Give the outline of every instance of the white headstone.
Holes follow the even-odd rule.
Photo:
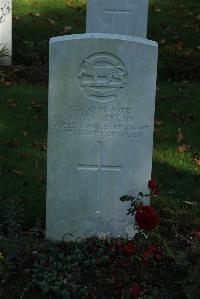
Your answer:
[[[124,195],[137,195],[139,191],[148,192],[147,184],[151,176],[156,79],[157,61],[157,43],[148,40],[111,34],[84,34],[52,38],[50,42],[49,110],[48,139],[47,218],[46,235],[48,239],[58,240],[71,238],[70,233],[74,238],[102,234],[109,234],[115,236],[130,236],[133,232],[133,218],[126,216],[130,202],[121,202],[119,198]]]
[[[146,38],[147,32],[148,6],[148,0],[87,0],[87,11],[86,32],[89,33],[95,32],[100,33],[109,33],[130,35],[140,37]]]
[[[0,0],[0,50],[3,48],[5,48],[7,52],[7,56],[1,57],[0,60],[0,65],[6,66],[7,65],[11,65],[12,59],[12,0]]]

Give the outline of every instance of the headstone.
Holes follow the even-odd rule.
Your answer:
[[[12,59],[12,0],[0,0],[0,50],[4,48],[5,48],[7,52],[7,56],[1,57],[0,60],[0,65],[6,66],[7,65],[11,65]]]
[[[113,236],[131,236],[133,232],[133,216],[126,216],[130,202],[121,202],[119,198],[124,195],[137,195],[139,191],[148,192],[147,184],[151,176],[155,98],[157,59],[157,43],[139,38],[110,34],[84,34],[52,38],[50,42],[49,110],[48,139],[47,212],[46,235],[48,239],[57,240],[92,236],[102,234],[109,234]]]
[[[87,0],[87,13],[86,32],[89,33],[95,32],[100,33],[112,33],[125,35],[129,35],[146,38],[147,32],[148,6],[148,0]]]

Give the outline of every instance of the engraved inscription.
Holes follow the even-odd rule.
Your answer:
[[[67,134],[73,136],[103,137],[107,137],[128,138],[142,138],[144,133],[150,128],[150,124],[140,124],[135,121],[135,117],[136,113],[134,108],[128,107],[117,107],[113,106],[107,107],[98,107],[82,106],[76,105],[78,106],[71,106],[69,107],[64,119],[58,116],[56,120],[51,122],[51,128],[57,131],[58,134]]]
[[[80,88],[85,95],[91,99],[96,101],[103,102],[109,101],[114,99],[121,93],[122,89],[126,86],[127,80],[127,71],[125,66],[121,60],[113,54],[103,53],[96,53],[84,59],[83,63],[81,64],[80,69],[78,76],[78,80]]]
[[[101,201],[102,175],[103,172],[109,172],[107,171],[116,172],[121,172],[122,168],[121,169],[121,165],[104,165],[103,162],[103,142],[99,141],[98,140],[99,150],[99,157],[97,165],[93,165],[89,164],[88,165],[84,164],[79,164],[77,168],[78,171],[96,171],[98,172],[97,179],[97,205],[98,205],[97,209],[100,210]]]
[[[7,16],[11,11],[10,4],[10,0],[1,0],[0,5],[0,24],[4,22],[5,21]]]
[[[90,217],[86,218],[82,217],[79,217],[75,219],[70,218],[66,216],[57,216],[56,218],[57,222],[70,222],[74,224],[78,222],[78,224],[81,220],[84,221],[92,222],[98,220],[103,223],[102,224],[106,222],[107,223],[109,223],[114,224],[112,223],[120,224],[129,225],[133,223],[133,221],[130,221],[127,219],[122,218],[122,219],[109,218],[99,217],[98,218],[94,217]]]
[[[132,12],[132,9],[124,9],[116,10],[108,9],[104,9],[104,13],[111,14],[128,14]]]

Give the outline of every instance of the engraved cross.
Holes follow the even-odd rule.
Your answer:
[[[122,168],[121,165],[104,165],[103,162],[103,142],[99,141],[98,140],[99,148],[99,155],[98,162],[96,165],[86,164],[78,164],[77,170],[80,171],[97,171],[97,199],[98,207],[100,208],[101,199],[102,193],[102,178],[103,172],[109,172],[107,171],[117,172],[121,172]]]

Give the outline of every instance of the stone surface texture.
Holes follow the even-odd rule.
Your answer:
[[[146,38],[147,32],[148,6],[148,0],[87,0],[87,10],[86,33],[109,33],[129,35]]]
[[[8,52],[7,51],[8,56],[3,56],[5,57],[0,58],[0,65],[4,66],[11,65],[12,59],[12,1],[10,0],[0,0],[0,49],[5,46]]]
[[[84,34],[53,38],[50,42],[49,110],[48,139],[48,163],[46,233],[47,239],[58,240],[68,240],[102,234],[116,236],[130,237],[134,234],[132,216],[126,216],[130,202],[121,202],[119,198],[124,195],[137,195],[139,191],[148,192],[148,181],[151,177],[154,118],[157,64],[157,43],[145,39],[111,34]]]

